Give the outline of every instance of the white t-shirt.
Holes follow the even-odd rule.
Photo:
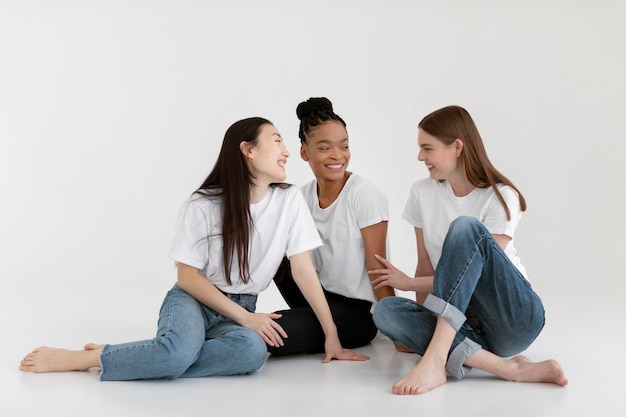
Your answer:
[[[267,194],[260,202],[250,205],[253,227],[249,252],[250,281],[246,284],[240,281],[238,262],[235,252],[231,270],[232,285],[228,284],[224,274],[223,268],[221,227],[222,229],[220,198],[192,195],[187,202],[170,253],[172,259],[199,269],[203,275],[218,288],[227,293],[236,293],[257,294],[266,289],[271,282],[283,258],[314,249],[322,244],[309,211],[303,198],[297,187],[292,186],[288,188],[270,187]]]
[[[367,272],[361,229],[389,219],[388,198],[372,184],[356,174],[352,174],[348,179],[337,199],[328,207],[324,209],[320,208],[317,192],[317,182],[314,180],[302,187],[302,191],[324,245],[315,249],[312,253],[313,261],[322,285],[328,291],[348,297],[377,302]]]
[[[509,258],[522,274],[526,277],[526,271],[516,253],[514,242],[514,232],[521,218],[521,211],[517,193],[511,187],[501,184],[497,185],[510,211],[511,220],[507,220],[505,210],[492,188],[476,188],[466,196],[460,197],[455,196],[450,184],[446,181],[442,182],[429,178],[416,181],[412,187],[402,217],[415,227],[423,230],[425,246],[433,267],[436,268],[440,258],[444,240],[447,234],[451,221],[462,215],[476,217],[486,228],[491,234],[503,234],[509,236],[511,240],[506,247],[505,252]]]

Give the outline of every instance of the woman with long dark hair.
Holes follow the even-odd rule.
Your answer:
[[[159,315],[157,335],[152,339],[113,345],[87,344],[84,350],[75,351],[45,347],[36,348],[21,361],[20,370],[27,372],[45,372],[79,370],[101,367],[100,380],[126,380],[244,374],[252,373],[263,365],[267,356],[267,346],[280,346],[288,335],[276,321],[280,314],[255,313],[256,295],[267,288],[285,255],[290,259],[294,280],[310,303],[324,331],[325,363],[332,359],[367,360],[366,356],[342,348],[332,317],[308,252],[322,244],[301,192],[282,182],[286,179],[285,166],[289,154],[279,133],[270,121],[255,117],[238,121],[227,130],[218,159],[211,173],[187,201],[170,253],[177,266],[177,282],[165,297]]]

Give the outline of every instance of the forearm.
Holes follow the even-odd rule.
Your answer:
[[[392,296],[396,295],[393,287],[381,287],[377,289],[374,289],[374,293],[377,300],[380,300],[386,297]]]
[[[382,263],[377,260],[375,254],[383,255],[387,254],[386,241],[388,222],[384,221],[362,229],[361,232],[364,246],[365,262],[367,271],[375,270],[383,267]],[[372,283],[373,288],[376,299],[380,300],[386,297],[395,295],[395,291],[393,287],[388,286],[376,288],[375,284]],[[368,273],[370,281],[374,281],[378,276],[377,274]]]
[[[296,283],[318,319],[326,337],[333,336],[337,336],[337,329],[325,296],[322,288],[318,280],[317,275],[297,278],[293,276]]]
[[[413,290],[416,294],[416,300],[421,304],[425,301],[426,297],[433,291],[433,287],[434,271],[430,268],[420,268],[418,263],[415,273],[415,277],[413,281],[414,285],[414,289]]]
[[[178,264],[178,276],[177,283],[181,288],[201,303],[212,309],[220,314],[230,318],[236,322],[241,324],[243,319],[250,313],[242,307],[231,300],[194,268],[183,264]]]
[[[309,304],[318,319],[326,337],[333,336],[337,336],[337,330],[319,279],[311,261],[309,252],[294,255],[290,259],[291,270],[294,281]]]

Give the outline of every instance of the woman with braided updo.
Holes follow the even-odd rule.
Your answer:
[[[370,280],[375,277],[367,272],[384,266],[373,255],[387,253],[388,198],[367,180],[347,170],[350,159],[349,139],[344,120],[333,111],[332,103],[326,97],[308,99],[297,106],[296,112],[300,121],[299,136],[301,143],[300,154],[303,160],[309,163],[315,179],[301,188],[324,245],[314,249],[311,254],[336,325],[341,343],[346,349],[368,345],[378,332],[371,315],[372,306],[377,300],[394,294],[394,290],[388,286],[374,291]],[[291,309],[276,312],[282,315],[277,321],[289,336],[281,346],[268,346],[271,354],[310,353],[324,352],[324,333],[309,304],[298,289],[289,269],[289,261],[285,259],[275,278],[278,288]]]

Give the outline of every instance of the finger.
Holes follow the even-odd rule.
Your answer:
[[[375,254],[374,257],[386,266],[392,266],[392,264],[385,258],[377,254]]]
[[[384,264],[386,265],[390,262],[385,258],[377,254],[374,254],[374,257]]]
[[[267,345],[273,347],[275,347],[276,346],[273,341],[268,338],[263,332],[258,332],[258,333],[262,338]]]
[[[285,330],[276,322],[274,321],[273,320],[271,324],[274,329],[275,329],[282,338],[288,338],[288,336]]]
[[[369,273],[367,274],[378,275],[388,275],[391,271],[388,269],[376,269],[367,271]]]
[[[260,335],[267,345],[274,347],[281,346],[282,340],[277,336],[276,332],[272,331],[271,327],[260,326],[255,332]]]
[[[274,346],[284,346],[284,343],[282,339],[278,333],[272,328],[271,328],[267,330],[267,331],[275,344]]]
[[[358,361],[365,361],[370,359],[369,356],[351,351],[348,351],[345,359],[349,360]]]

